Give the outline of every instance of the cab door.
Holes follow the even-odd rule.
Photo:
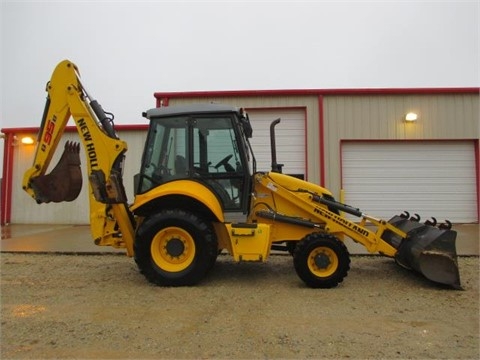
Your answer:
[[[191,152],[190,157],[192,161],[190,171],[193,178],[204,183],[212,189],[220,200],[225,211],[246,211],[248,191],[248,167],[245,163],[245,154],[241,154],[242,147],[238,146],[240,134],[235,129],[234,123],[235,119],[232,114],[226,115],[215,115],[199,116],[192,119],[190,131],[191,137]]]

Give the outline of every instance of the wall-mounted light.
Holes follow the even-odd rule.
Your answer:
[[[418,116],[417,114],[413,112],[410,112],[406,114],[404,120],[407,122],[414,122],[418,120]]]
[[[26,145],[30,145],[34,144],[34,139],[30,136],[24,136],[23,138],[22,136],[21,143]]]
[[[35,141],[33,137],[31,136],[24,136],[20,137],[16,135],[13,135],[12,139],[11,137],[11,146],[18,146],[19,144],[26,145],[31,145],[35,143]]]

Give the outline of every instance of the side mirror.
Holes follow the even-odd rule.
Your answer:
[[[253,132],[253,131],[249,118],[248,114],[245,112],[243,108],[240,111],[240,116],[241,114],[240,120],[246,137],[248,138],[252,138]]]

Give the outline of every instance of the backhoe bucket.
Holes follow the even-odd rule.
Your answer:
[[[64,151],[58,163],[50,174],[42,175],[31,180],[31,185],[35,193],[35,197],[38,203],[60,202],[67,201],[72,201],[76,199],[81,191],[82,183],[82,175],[80,165],[80,158],[79,153],[81,144],[67,141],[65,145]]]
[[[405,216],[395,216],[388,222],[407,234],[407,238],[402,238],[392,232],[386,232],[382,238],[398,250],[395,256],[396,262],[403,267],[414,270],[434,282],[450,286],[456,289],[461,289],[455,242],[457,233],[450,229],[450,223],[448,222],[437,227],[436,221],[424,223],[418,222],[419,218],[409,218]]]

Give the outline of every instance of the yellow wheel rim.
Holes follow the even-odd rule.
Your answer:
[[[170,272],[179,272],[186,269],[193,262],[195,255],[195,244],[194,240],[190,234],[182,228],[174,227],[168,227],[158,232],[151,241],[151,256],[156,265],[163,270]]]
[[[339,264],[339,260],[337,254],[331,248],[327,247],[317,247],[309,254],[308,261],[308,265],[310,272],[318,277],[328,277],[334,274],[338,268]]]

